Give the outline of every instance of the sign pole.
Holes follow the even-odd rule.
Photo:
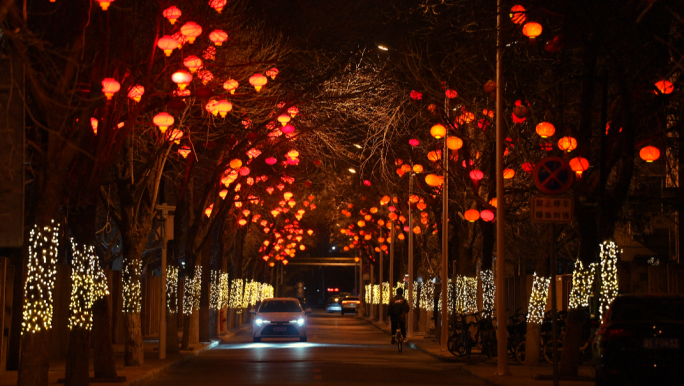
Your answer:
[[[551,223],[551,244],[550,255],[551,277],[551,297],[552,319],[553,365],[553,382],[554,386],[558,386],[559,382],[558,373],[558,353],[557,330],[557,301],[556,268],[555,233],[555,223]]]

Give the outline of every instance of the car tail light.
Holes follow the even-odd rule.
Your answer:
[[[614,340],[618,339],[632,336],[633,334],[632,332],[626,329],[618,328],[610,328],[598,333],[604,341],[610,340]]]
[[[347,304],[354,303],[358,304],[361,302],[359,301],[343,301],[342,304]]]

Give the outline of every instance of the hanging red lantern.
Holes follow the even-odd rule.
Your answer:
[[[96,0],[99,4],[101,8],[103,11],[107,11],[108,8],[113,1],[116,1],[114,0]]]
[[[665,80],[661,80],[655,83],[656,88],[660,91],[660,93],[665,95],[670,94],[674,91],[674,86],[671,81]]]
[[[193,55],[190,55],[183,60],[183,64],[191,73],[195,73],[197,70],[201,68],[203,64],[202,60],[198,57]]]
[[[179,144],[183,136],[183,132],[180,130],[175,130],[175,129],[171,131],[168,137],[168,141],[171,142],[175,142],[173,143]]]
[[[563,151],[570,152],[577,148],[577,143],[576,139],[570,136],[564,136],[566,137],[562,137],[558,142],[558,145],[559,149]]]
[[[224,118],[225,118],[228,112],[232,111],[232,103],[226,100],[219,100],[216,109],[223,119]]]
[[[114,79],[112,78],[106,78],[101,81],[102,87],[102,91],[106,97],[106,99],[111,100],[115,93],[117,93],[120,89],[120,83]]]
[[[447,131],[445,127],[444,126],[440,124],[436,124],[430,129],[430,133],[435,139],[439,139],[444,137],[445,136],[446,136]]]
[[[255,88],[256,92],[260,92],[261,88],[268,83],[268,79],[263,75],[259,73],[257,73],[249,78],[249,83]]]
[[[177,20],[181,17],[182,13],[180,9],[175,6],[171,6],[163,11],[163,16],[168,19],[169,23],[170,22],[173,26]]]
[[[547,138],[553,136],[555,132],[555,128],[554,125],[548,122],[540,122],[536,127],[536,133],[542,137],[543,138]]]
[[[411,145],[413,147],[417,147],[420,143],[418,139],[417,139],[414,138],[409,140],[409,145]]]
[[[179,70],[172,74],[171,78],[173,82],[177,84],[177,85],[180,90],[184,90],[188,84],[192,81],[193,77],[190,73],[184,70]]]
[[[475,209],[469,209],[464,213],[464,217],[467,221],[472,222],[473,222],[477,221],[480,217],[480,212]]]
[[[452,150],[457,150],[463,147],[463,141],[460,137],[450,136],[447,140],[447,148],[451,149]]]
[[[277,159],[273,157],[269,157],[265,159],[265,162],[269,165],[275,165],[273,164],[277,163]]]
[[[553,144],[550,142],[543,142],[545,143],[541,143],[540,146],[541,150],[543,150],[549,152],[553,150]]]
[[[526,162],[522,164],[522,168],[525,172],[529,173],[532,173],[534,169],[534,164],[527,162]]]
[[[523,25],[523,29],[522,30],[524,36],[528,37],[532,41],[537,38],[541,34],[543,29],[542,28],[541,24],[534,22],[528,22]]]
[[[157,126],[158,126],[161,133],[164,134],[165,132],[175,121],[174,117],[169,114],[165,112],[161,112],[153,117],[153,123]]]
[[[228,35],[225,31],[218,29],[216,29],[209,34],[209,38],[215,45],[216,46],[222,46],[223,42],[227,41],[228,37]]]
[[[506,179],[511,179],[515,176],[515,172],[514,169],[509,168],[505,168],[503,172],[503,178]]]
[[[587,170],[589,166],[589,161],[582,157],[575,157],[569,161],[569,164],[571,168],[576,174],[578,178],[578,179],[582,177],[582,173]]]
[[[410,92],[410,96],[414,101],[421,100],[422,98],[422,93],[418,92],[414,90]]]
[[[98,118],[91,117],[90,121],[91,123],[91,127],[94,134],[97,135],[98,127],[99,123],[97,119]]]
[[[447,89],[445,92],[445,96],[450,99],[456,98],[457,96],[457,91],[452,89]]]
[[[177,49],[179,45],[178,41],[172,37],[167,35],[164,35],[158,40],[157,45],[165,54],[167,57],[171,55],[174,49]]]
[[[479,181],[483,179],[484,175],[482,171],[478,170],[472,170],[469,174],[470,178],[474,181]]]
[[[135,101],[136,102],[140,102],[141,99],[144,94],[145,90],[143,86],[141,85],[134,85],[129,91],[127,95],[127,97]]]
[[[182,146],[182,147],[178,149],[178,153],[185,159],[191,152],[191,148],[188,146]],[[226,192],[227,195],[227,189],[225,192]],[[225,198],[225,196],[221,198]]]
[[[494,212],[488,209],[486,209],[480,212],[480,219],[481,217],[483,221],[490,222],[494,220],[495,216]]]
[[[201,35],[202,31],[202,27],[194,22],[191,21],[186,23],[181,27],[180,32],[187,39],[190,44],[193,44],[196,38]]]
[[[298,108],[296,106],[292,106],[287,110],[289,114],[290,114],[292,118],[296,118],[295,117],[299,112]]]
[[[648,163],[654,162],[654,161],[658,160],[660,156],[660,152],[659,149],[653,146],[647,146],[643,148],[642,148],[639,153],[641,158]]]
[[[223,88],[228,91],[231,93],[229,94],[234,94],[239,85],[239,84],[236,80],[232,79],[228,79],[223,85]]]
[[[227,0],[210,0],[209,2],[209,6],[213,8],[220,14],[227,3]]]
[[[273,80],[275,80],[276,76],[278,75],[279,71],[277,68],[274,67],[266,71],[266,75],[270,77]]]
[[[282,114],[277,117],[277,121],[283,126],[287,125],[287,123],[289,123],[291,119],[290,115],[286,114]]]
[[[509,15],[513,23],[517,24],[521,24],[525,22],[526,18],[525,9],[522,5],[514,5],[511,9]]]
[[[200,70],[197,75],[198,78],[202,81],[203,85],[206,85],[214,79],[213,75],[210,71],[206,70]]]
[[[423,166],[419,164],[417,164],[412,167],[414,173],[422,173],[424,170]]]

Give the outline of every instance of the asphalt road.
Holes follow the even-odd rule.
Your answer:
[[[483,385],[484,383],[460,371],[458,364],[441,362],[419,351],[404,347],[402,354],[397,351],[396,345],[390,345],[390,337],[364,321],[348,315],[314,313],[308,317],[308,343],[271,340],[258,343],[252,342],[251,329],[240,332],[228,341],[177,366],[147,384],[163,386],[174,385],[281,385],[285,384],[308,385],[459,385]]]

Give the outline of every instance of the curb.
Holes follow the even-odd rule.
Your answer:
[[[220,343],[217,339],[206,346],[198,350],[194,351],[175,361],[150,371],[138,379],[125,383],[126,386],[140,385],[165,372],[169,369],[186,361],[198,355],[215,347]]]

